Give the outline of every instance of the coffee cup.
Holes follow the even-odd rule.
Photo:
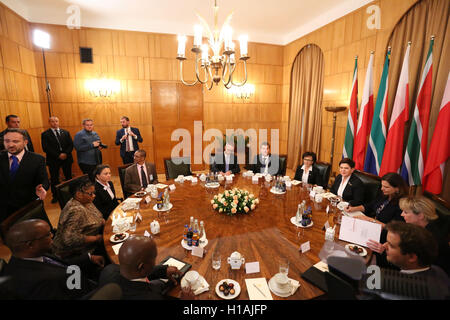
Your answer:
[[[275,281],[277,286],[280,290],[285,291],[289,290],[289,279],[286,274],[279,273],[275,275]]]
[[[199,280],[200,276],[198,272],[196,271],[188,271],[185,275],[185,279],[190,287],[191,289],[195,291],[198,288],[199,284]]]

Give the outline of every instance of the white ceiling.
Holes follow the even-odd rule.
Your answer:
[[[81,14],[80,21],[82,27],[103,28],[161,33],[193,35],[193,25],[200,23],[195,13],[198,12],[208,23],[212,29],[214,23],[213,8],[214,0],[0,0],[10,8],[30,22],[65,25],[71,13],[65,13],[71,5],[79,6]],[[231,23],[233,30],[233,38],[237,39],[240,34],[248,34],[250,42],[257,42],[284,45],[325,25],[371,2],[371,0],[217,0],[219,11],[219,29],[229,13],[235,11]]]

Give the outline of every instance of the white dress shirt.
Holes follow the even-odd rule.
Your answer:
[[[308,170],[305,170],[305,165],[304,165],[300,168],[303,170],[302,181],[304,184],[308,184],[309,172],[312,171],[312,166],[310,166]]]
[[[110,196],[112,200],[113,198],[114,200],[114,196],[115,197],[113,192],[108,182],[106,185],[102,183],[102,182],[97,179],[96,180],[99,184],[103,186],[104,190],[106,190]]]
[[[345,179],[342,176],[342,180],[337,192],[337,195],[341,197],[342,197],[342,195],[345,189],[350,178],[350,176]]]
[[[427,270],[431,268],[429,267],[424,267],[426,268],[418,269],[402,270],[400,270],[401,273],[408,274],[414,274],[420,272],[426,271]]]
[[[145,163],[142,165],[137,164],[137,167],[140,181],[142,184],[141,167],[145,168],[144,169],[144,171],[147,179],[147,183],[150,184],[150,183],[153,179],[153,175],[149,175],[151,176],[149,177]]]
[[[265,168],[263,174],[266,174],[264,175],[268,174],[268,170],[269,156],[262,156],[262,161],[264,165],[265,163]]]
[[[128,134],[128,137],[127,137],[129,145],[129,151],[132,152],[130,151],[135,151],[134,149],[133,140],[133,136],[130,135],[131,129],[131,127],[127,127],[129,128],[125,128],[124,131],[125,134]]]

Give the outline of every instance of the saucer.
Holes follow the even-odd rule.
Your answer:
[[[304,228],[308,228],[313,226],[314,224],[312,220],[311,223],[309,225],[305,226],[301,225],[301,222],[299,223],[296,222],[296,216],[292,217],[291,216],[290,222],[291,220],[291,223],[298,227]]]
[[[163,209],[159,209],[157,208],[157,204],[154,205],[153,210],[160,212],[169,211],[171,208],[172,210],[173,204],[171,203],[170,202],[168,208],[164,209],[163,207]]]
[[[290,284],[285,292],[281,291],[279,290],[281,290],[277,285],[276,280],[275,282],[275,277],[273,277],[269,280],[268,284],[269,288],[272,292],[278,296],[283,297],[288,297],[292,295],[291,291],[292,289],[292,284]],[[289,282],[291,281],[289,278]]]
[[[240,293],[241,292],[241,288],[238,282],[235,281],[231,279],[222,279],[224,280],[220,280],[217,284],[215,290],[216,293],[220,298],[228,300],[236,298]],[[225,296],[223,292],[221,292],[219,288],[224,281],[225,281],[229,284],[231,284],[232,283],[234,287],[233,288],[235,291],[236,292],[232,295]]]
[[[193,250],[191,249],[195,246],[188,246],[187,243],[188,242],[183,239],[181,241],[181,243],[182,247],[187,250]],[[199,247],[203,248],[207,246],[208,242],[208,239],[204,239],[204,241],[199,242]]]
[[[207,188],[218,188],[220,185],[221,184],[217,182],[214,182],[210,183],[206,183],[205,186]]]
[[[273,188],[271,188],[270,191],[271,193],[281,195],[281,194],[285,194],[286,192],[287,191],[281,192],[277,191]]]

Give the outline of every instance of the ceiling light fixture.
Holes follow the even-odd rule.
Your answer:
[[[235,56],[235,45],[232,39],[232,30],[230,23],[233,13],[229,14],[220,31],[217,26],[218,14],[219,7],[217,5],[217,0],[215,0],[214,9],[214,30],[212,32],[205,20],[197,13],[197,15],[203,26],[197,24],[194,28],[194,42],[191,51],[195,53],[195,72],[196,80],[191,83],[184,81],[183,74],[183,62],[187,59],[185,55],[186,39],[185,35],[178,35],[178,47],[177,58],[180,63],[180,79],[184,85],[192,86],[198,83],[204,84],[207,89],[210,91],[214,84],[218,85],[221,80],[225,88],[229,89],[233,86],[243,86],[247,80],[247,68],[246,61],[250,58],[248,55],[248,36],[244,35],[239,37],[240,47],[240,59],[244,64],[244,80],[241,82],[235,82],[233,77],[237,64]],[[203,29],[205,29],[209,40],[209,44],[202,44],[202,37]],[[208,55],[211,48],[213,55]],[[199,76],[203,72],[203,79]],[[224,48],[221,54],[222,44]]]

